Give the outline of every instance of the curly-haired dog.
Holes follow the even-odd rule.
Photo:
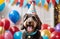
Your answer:
[[[24,17],[23,24],[23,28],[21,29],[25,29],[25,33],[24,31],[23,34],[22,39],[41,39],[40,31],[39,31],[41,28],[41,24],[42,24],[38,16],[33,14],[25,14]]]

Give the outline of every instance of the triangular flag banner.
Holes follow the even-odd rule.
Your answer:
[[[13,4],[14,0],[10,0],[10,4]]]
[[[39,4],[40,0],[35,0],[37,6]]]
[[[56,1],[54,0],[52,0],[52,4],[55,6]]]
[[[24,0],[20,0],[20,7],[24,6],[23,5]]]
[[[23,5],[23,7],[26,7],[28,3],[27,0],[24,0]]]
[[[28,3],[27,5],[28,9],[30,8],[31,4]]]
[[[0,5],[0,12],[4,10],[3,9],[5,8],[5,3],[4,3]]]
[[[49,5],[50,1],[51,0],[46,0]]]
[[[59,0],[56,0],[56,3],[59,4]]]
[[[32,3],[27,13],[29,14],[36,13],[35,6],[33,2]]]
[[[42,6],[44,6],[45,2],[45,0],[41,0]]]
[[[49,8],[51,7],[51,3],[48,4]]]

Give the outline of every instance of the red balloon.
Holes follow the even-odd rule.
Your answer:
[[[50,1],[51,0],[46,0],[49,5]]]
[[[0,34],[0,39],[4,39],[4,35],[2,34]]]
[[[55,31],[55,29],[54,28],[48,27],[48,29],[51,33]]]
[[[3,27],[4,25],[5,30],[8,30],[10,26],[10,21],[7,19],[2,19],[3,24],[4,23]]]
[[[51,34],[50,39],[60,39],[60,32],[57,32],[55,31]]]
[[[9,29],[12,34],[13,34],[18,31],[20,30],[15,26],[12,27],[9,28]]]
[[[1,20],[0,22],[0,26],[3,26],[3,22]]]
[[[48,29],[49,25],[47,24],[42,24],[41,28],[42,30],[47,29]]]

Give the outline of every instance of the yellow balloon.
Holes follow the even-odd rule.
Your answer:
[[[2,27],[0,27],[0,34],[4,33],[5,31],[6,30]]]
[[[47,4],[45,4],[44,7],[47,11],[49,9]]]
[[[4,0],[0,0],[0,5],[4,3]]]
[[[46,36],[50,37],[51,32],[48,30],[42,30],[41,32],[41,36]]]

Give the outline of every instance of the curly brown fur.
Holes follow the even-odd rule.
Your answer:
[[[23,36],[22,39],[40,39],[41,35],[40,35],[40,31],[39,30],[41,29],[41,24],[43,23],[40,21],[39,17],[37,15],[34,15],[34,14],[26,14],[24,15],[23,26],[22,29],[25,29],[25,32],[23,32]],[[29,34],[33,32],[36,32],[34,35],[30,35],[32,37],[28,38],[29,35],[26,35],[28,33]],[[37,32],[36,31],[37,31]]]

